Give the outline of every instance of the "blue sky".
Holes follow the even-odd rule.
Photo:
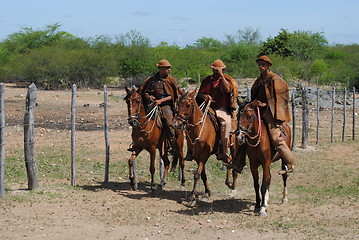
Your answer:
[[[135,29],[150,40],[153,46],[162,41],[181,46],[192,44],[201,37],[210,37],[223,41],[226,35],[234,35],[240,29],[244,29],[248,27],[259,30],[263,40],[277,35],[281,28],[285,29],[291,32],[299,30],[318,32],[323,32],[330,44],[336,43],[345,44],[359,43],[359,0],[273,0],[269,1],[237,0],[170,0],[166,1],[152,0],[43,0],[0,0],[0,40],[4,40],[9,35],[20,30],[25,27],[30,27],[35,30],[42,29],[47,25],[61,23],[61,31],[66,31],[79,37],[93,37],[99,35],[106,35],[114,37]]]

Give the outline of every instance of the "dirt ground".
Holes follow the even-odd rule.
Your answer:
[[[104,166],[103,110],[101,106],[103,95],[101,90],[78,89],[77,104],[77,138],[76,142],[77,176],[77,187],[70,186],[70,113],[71,91],[38,91],[38,105],[35,111],[35,122],[36,156],[39,166],[40,190],[28,192],[25,166],[23,158],[23,119],[25,104],[26,89],[8,85],[5,90],[6,138],[5,182],[6,190],[5,197],[0,199],[0,239],[118,239],[150,240],[161,239],[323,239],[358,239],[359,234],[358,173],[359,142],[350,140],[351,136],[350,123],[348,123],[346,141],[341,143],[340,111],[336,113],[337,124],[335,142],[329,143],[329,127],[330,113],[323,113],[320,145],[315,145],[315,116],[311,115],[312,120],[309,145],[307,149],[299,148],[301,134],[297,134],[297,147],[295,152],[298,162],[295,172],[288,179],[289,204],[281,204],[282,184],[281,178],[276,173],[279,169],[279,164],[273,164],[269,207],[267,217],[259,217],[254,212],[255,197],[250,172],[247,167],[239,177],[236,192],[232,192],[224,184],[225,173],[216,159],[211,157],[208,164],[208,175],[213,194],[210,202],[199,202],[192,208],[186,206],[186,197],[192,189],[193,171],[196,167],[194,162],[186,162],[186,189],[180,188],[176,172],[170,174],[166,188],[162,191],[158,189],[153,192],[149,191],[148,154],[144,152],[139,155],[137,170],[139,177],[139,191],[131,191],[128,180],[127,161],[129,154],[126,150],[130,143],[130,128],[126,121],[127,113],[123,90],[109,88],[109,117],[111,152],[110,183],[103,184]],[[199,191],[203,191],[203,187],[200,183]]]

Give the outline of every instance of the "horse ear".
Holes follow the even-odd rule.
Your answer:
[[[130,90],[130,88],[129,90],[126,86],[125,89],[125,90],[127,94]]]
[[[197,96],[198,92],[198,88],[197,88],[190,93],[189,94],[190,96],[195,98]]]

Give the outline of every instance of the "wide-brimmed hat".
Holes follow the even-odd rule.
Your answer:
[[[259,60],[260,62],[261,60],[266,62],[270,64],[271,66],[272,64],[270,58],[268,56],[262,55],[264,56],[260,56],[260,57],[256,59],[257,64]]]
[[[156,65],[158,67],[171,67],[172,66],[168,60],[162,59],[164,60],[160,60]]]
[[[226,68],[226,65],[219,59],[215,60],[210,66],[212,68],[222,68],[222,69]]]

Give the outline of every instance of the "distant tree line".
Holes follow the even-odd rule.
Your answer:
[[[322,32],[300,31],[290,32],[282,28],[277,36],[261,41],[261,36],[258,29],[246,28],[226,37],[223,42],[213,38],[202,37],[192,44],[182,47],[162,42],[155,46],[151,46],[150,41],[139,32],[134,30],[112,38],[102,35],[84,39],[60,30],[61,25],[57,23],[36,31],[31,28],[24,28],[17,32],[10,35],[0,43],[0,82],[31,82],[44,89],[54,89],[69,88],[72,84],[76,84],[80,87],[99,87],[105,84],[122,85],[141,84],[148,75],[153,74],[156,70],[155,64],[161,59],[166,58],[173,64],[172,73],[179,81],[182,86],[186,86],[190,81],[197,82],[206,75],[211,74],[209,66],[215,59],[219,58],[223,60],[227,66],[226,72],[234,78],[255,77],[259,74],[254,60],[261,55],[269,55],[275,63],[271,69],[277,73],[282,75],[285,80],[302,79],[314,83],[327,84],[340,83],[348,87],[359,87],[359,45],[329,45]]]

